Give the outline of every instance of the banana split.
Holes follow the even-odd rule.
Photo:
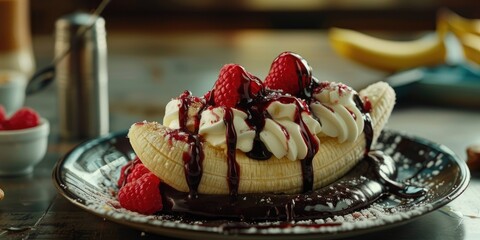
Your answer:
[[[352,212],[367,206],[387,192],[409,195],[423,194],[421,190],[405,193],[405,187],[393,181],[396,172],[392,158],[371,149],[389,117],[395,102],[395,92],[385,83],[376,83],[359,92],[341,83],[321,81],[312,76],[312,71],[305,59],[295,53],[283,52],[274,61],[264,82],[237,64],[227,64],[221,70],[213,89],[202,96],[193,96],[188,90],[167,104],[163,124],[146,121],[132,124],[128,136],[138,158],[122,168],[118,184],[120,188],[118,198],[122,207],[145,214],[163,213],[212,219],[227,219],[253,221],[266,220],[276,220],[287,221],[320,218]]]

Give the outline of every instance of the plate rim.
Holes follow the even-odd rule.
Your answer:
[[[382,135],[386,132],[403,137],[415,142],[446,153],[450,155],[460,170],[462,178],[457,186],[437,201],[434,206],[422,213],[411,217],[390,223],[357,229],[334,232],[317,232],[313,233],[309,232],[301,233],[278,233],[270,234],[258,233],[252,234],[244,233],[231,235],[227,235],[217,232],[202,230],[185,229],[174,226],[155,225],[147,222],[138,222],[115,218],[112,216],[95,211],[89,208],[84,204],[85,200],[78,196],[62,185],[66,186],[61,176],[61,166],[68,160],[72,154],[89,145],[96,145],[123,136],[127,137],[128,130],[117,131],[106,134],[99,137],[86,140],[78,144],[60,158],[56,163],[52,171],[52,180],[58,193],[74,205],[94,215],[108,220],[115,223],[155,234],[170,236],[185,237],[189,234],[201,234],[212,239],[224,239],[225,235],[233,239],[249,239],[259,237],[290,239],[309,239],[313,236],[319,237],[320,236],[324,239],[333,239],[356,236],[389,228],[405,224],[410,222],[424,215],[429,214],[451,202],[463,193],[470,183],[471,175],[466,163],[456,153],[446,146],[418,136],[398,130],[384,129]],[[159,228],[166,230],[161,233],[157,232]]]

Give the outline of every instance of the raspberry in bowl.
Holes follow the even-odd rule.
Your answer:
[[[0,153],[0,176],[14,176],[27,174],[32,172],[35,165],[39,163],[43,158],[47,150],[49,129],[49,122],[45,119],[40,117],[36,111],[30,108],[24,107],[17,111],[9,117],[6,115],[4,107],[0,105]]]

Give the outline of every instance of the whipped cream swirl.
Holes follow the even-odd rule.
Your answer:
[[[181,124],[181,119],[180,112],[183,104],[182,100],[178,99],[173,99],[166,105],[164,118],[163,119],[163,125],[173,129],[178,129],[182,128]],[[186,107],[188,107],[186,118],[186,127],[189,131],[194,132],[199,120],[199,114],[204,105],[205,104],[199,101],[189,103]]]
[[[320,142],[316,136],[321,130],[320,124],[313,118],[309,112],[298,109],[295,103],[282,103],[278,101],[274,101],[269,104],[266,110],[271,117],[265,119],[265,124],[263,129],[260,133],[260,138],[267,148],[275,157],[280,158],[286,157],[291,160],[303,159],[307,156],[308,147],[302,134],[302,130],[299,124],[296,123],[295,119],[297,111],[301,111],[301,119],[311,134],[315,139],[315,141]]]
[[[265,110],[270,117],[265,118],[265,124],[262,130],[259,134],[260,139],[265,145],[265,146],[275,157],[280,158],[286,157],[291,160],[297,160],[306,158],[308,147],[306,141],[302,135],[302,130],[298,121],[302,121],[312,136],[319,142],[316,135],[320,133],[322,128],[319,123],[313,117],[310,112],[303,109],[299,109],[295,103],[283,103],[279,101],[272,101]],[[198,132],[207,142],[216,147],[227,149],[227,127],[225,117],[225,107],[208,107],[203,110],[204,104],[201,102],[193,102],[188,105],[186,127],[193,133],[198,127]],[[247,122],[248,115],[243,111],[234,108],[230,108],[233,114],[233,119],[232,123],[236,133],[236,148],[244,152],[248,152],[252,150],[255,137],[255,129],[250,126]],[[181,129],[180,116],[180,112],[183,104],[181,100],[177,99],[172,99],[167,105],[163,125],[173,129]],[[295,119],[298,113],[302,119]]]
[[[199,133],[211,146],[227,149],[227,137],[228,126],[235,130],[236,140],[236,148],[246,153],[252,151],[257,130],[259,139],[264,143],[266,149],[279,159],[285,157],[291,160],[302,160],[308,155],[308,141],[321,142],[317,137],[324,136],[337,138],[339,143],[355,141],[363,131],[364,126],[363,115],[355,102],[354,97],[357,93],[351,88],[341,83],[329,82],[321,82],[313,91],[309,107],[301,100],[287,101],[290,97],[274,99],[264,105],[264,126],[255,126],[250,122],[249,115],[244,111],[234,108],[208,106],[206,102],[190,95],[186,95],[182,98],[172,99],[166,106],[165,116],[163,120],[164,125],[173,129],[187,129],[192,133]],[[306,129],[311,136],[306,136],[305,131]],[[225,117],[228,110],[229,117]]]
[[[186,123],[186,128],[191,132],[198,132],[208,142],[213,146],[227,149],[226,142],[226,138],[225,107],[209,107],[203,110],[204,104],[200,101],[196,101],[188,103],[188,107]],[[233,115],[233,119],[232,123],[235,129],[237,141],[236,144],[236,148],[242,151],[247,152],[251,151],[253,147],[253,143],[255,136],[255,130],[248,125],[246,121],[247,115],[245,112],[232,108]],[[166,106],[165,115],[163,121],[163,125],[173,129],[181,129],[181,116],[182,100],[178,99],[172,99]]]
[[[203,136],[211,145],[225,149],[227,149],[227,132],[225,120],[226,109],[223,107],[210,107],[202,111],[199,128],[199,134]],[[236,148],[244,152],[248,152],[252,150],[255,136],[255,130],[246,123],[247,114],[244,112],[231,107],[233,114],[233,119],[232,123],[234,127],[236,135]]]
[[[313,98],[310,106],[311,110],[321,123],[322,127],[321,135],[324,135],[337,138],[340,143],[347,141],[351,142],[355,141],[362,132],[364,127],[363,115],[356,105],[353,97],[358,93],[345,84],[332,82],[323,82],[313,91]]]

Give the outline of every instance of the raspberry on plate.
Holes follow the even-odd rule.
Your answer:
[[[126,184],[135,181],[141,177],[145,174],[151,172],[144,165],[138,157],[137,156],[134,160],[130,161],[123,166],[120,171],[120,175],[118,180],[117,181],[117,186],[120,188],[124,186]]]
[[[162,209],[163,205],[159,187],[160,183],[160,179],[152,173],[147,173],[142,176],[136,180],[128,183],[119,190],[118,195],[118,199],[121,206],[126,209],[140,213],[145,214],[152,214]]]
[[[117,186],[120,188],[126,184],[127,178],[130,173],[131,173],[134,166],[140,162],[140,160],[137,156],[134,160],[130,161],[123,166],[120,171],[120,175],[118,180],[117,182]]]
[[[140,163],[134,165],[132,170],[128,176],[127,175],[127,179],[126,183],[132,182],[135,181],[141,177],[145,174],[150,172],[144,165],[144,164],[140,162]]]

